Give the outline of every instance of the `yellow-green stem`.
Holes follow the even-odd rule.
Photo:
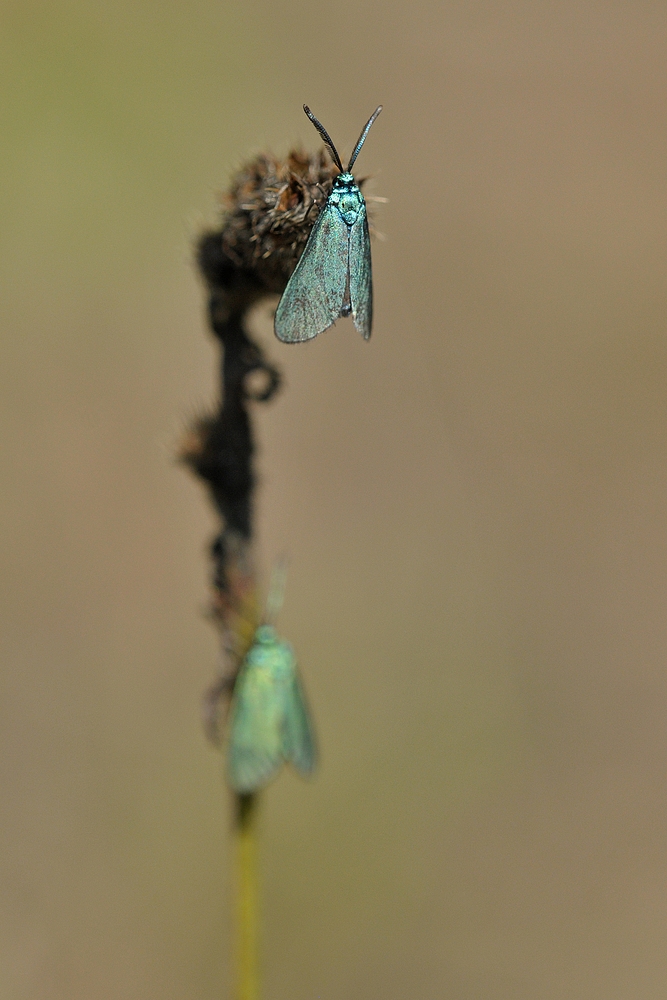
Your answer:
[[[237,796],[237,824],[236,828],[238,857],[238,918],[237,937],[238,959],[238,1000],[259,1000],[257,884],[257,796],[251,794]]]

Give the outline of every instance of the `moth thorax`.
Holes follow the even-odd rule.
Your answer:
[[[337,208],[345,222],[350,226],[355,223],[359,212],[364,203],[363,197],[359,188],[354,179],[353,175],[348,173],[342,173],[335,179],[329,202]]]

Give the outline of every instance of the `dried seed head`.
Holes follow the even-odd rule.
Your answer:
[[[221,320],[232,314],[240,315],[261,296],[282,292],[302,252],[311,229],[332,188],[333,181],[338,172],[323,149],[311,155],[293,150],[284,161],[262,154],[241,168],[222,200],[224,213],[221,228],[205,233],[199,244],[199,265],[215,297]]]

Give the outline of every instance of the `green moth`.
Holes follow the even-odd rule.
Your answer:
[[[253,643],[242,665],[235,685],[231,709],[228,757],[228,775],[231,786],[238,793],[251,793],[266,785],[276,774],[284,760],[290,761],[302,774],[309,775],[316,765],[316,750],[312,726],[297,670],[296,660],[291,646],[279,638],[271,624],[263,624],[256,631]]]
[[[371,334],[373,306],[371,252],[365,200],[351,172],[369,130],[383,108],[378,106],[361,132],[345,172],[336,148],[327,132],[305,104],[303,109],[331,151],[334,161],[340,172],[334,181],[332,190],[312,229],[303,252],[281,298],[275,316],[274,327],[277,338],[290,344],[311,339],[331,326],[339,317],[352,316],[356,328],[367,341]]]

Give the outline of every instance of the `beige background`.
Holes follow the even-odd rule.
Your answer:
[[[300,107],[307,100],[346,155],[377,102],[386,105],[357,164],[372,193],[388,197],[375,222],[390,238],[374,245],[376,321],[370,345],[346,322],[308,346],[290,348],[273,341],[270,302],[256,311],[255,326],[286,377],[287,391],[259,415],[261,489],[257,499],[262,565],[288,550],[292,566],[281,628],[298,650],[322,743],[322,769],[312,786],[286,774],[269,790],[261,819],[266,1000],[487,1000],[643,1000],[667,994],[667,336],[667,7],[657,2],[306,3],[20,1],[0,7],[0,143],[2,527],[0,726],[0,994],[4,1000],[209,999],[229,996],[231,872],[228,805],[219,759],[201,737],[197,704],[216,667],[216,637],[203,618],[212,518],[200,489],[171,459],[181,428],[212,396],[215,358],[190,249],[235,166],[253,152],[318,142]]]

